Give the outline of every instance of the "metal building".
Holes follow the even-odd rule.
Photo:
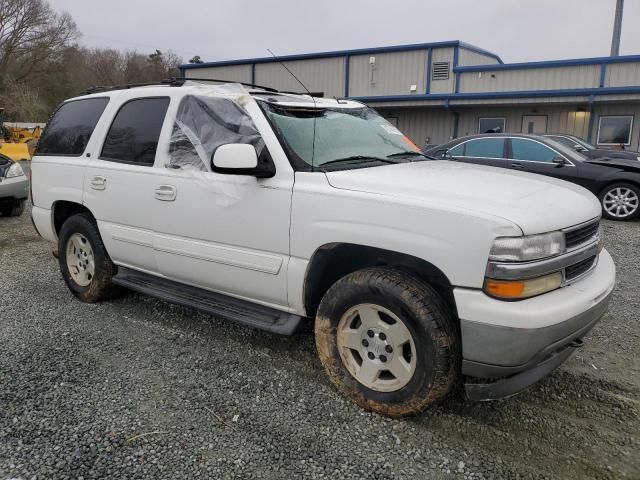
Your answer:
[[[283,56],[279,58],[312,92],[329,97],[348,97],[370,104],[421,146],[428,138],[434,145],[456,137],[490,130],[532,133],[569,133],[585,138],[593,143],[640,150],[640,55],[504,64],[498,55],[460,41],[441,42]],[[182,75],[187,78],[213,78],[264,85],[287,91],[302,91],[301,85],[273,58],[250,59],[181,65]]]

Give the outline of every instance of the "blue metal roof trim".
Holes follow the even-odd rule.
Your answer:
[[[547,90],[533,91],[493,92],[464,93],[417,95],[403,95],[370,97],[350,97],[350,99],[363,102],[415,101],[428,100],[453,100],[476,99],[517,98],[579,96],[624,94],[640,94],[640,86],[628,86],[626,87],[617,87],[570,89]]]
[[[472,66],[460,66],[453,69],[454,72],[460,73],[471,72],[494,71],[524,69],[547,68],[570,66],[597,65],[619,63],[625,63],[640,62],[640,55],[625,55],[627,56],[605,57],[600,57],[576,59],[516,63]]]
[[[456,40],[450,41],[401,45],[347,50],[322,52],[304,54],[284,55],[277,58],[269,57],[251,58],[245,59],[208,62],[197,64],[183,64],[178,67],[185,70],[211,67],[215,67],[269,63],[280,61],[290,61],[305,60],[323,58],[331,58],[344,56],[385,53],[398,52],[436,48],[461,47],[474,52],[490,56],[502,63],[500,57],[495,54],[466,43]]]

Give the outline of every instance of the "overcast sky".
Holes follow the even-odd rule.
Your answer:
[[[83,35],[80,42],[89,46],[147,51],[171,49],[186,61],[194,55],[199,55],[206,61],[268,56],[267,47],[279,55],[459,39],[497,53],[506,62],[512,62],[602,56],[609,55],[616,0],[314,0],[108,0],[48,0],[56,10],[70,12]],[[640,54],[640,0],[626,0],[620,54]]]

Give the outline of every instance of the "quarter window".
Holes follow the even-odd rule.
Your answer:
[[[119,162],[146,165],[153,165],[160,134],[169,103],[169,98],[164,97],[160,98],[148,98],[133,100],[124,104],[115,117],[105,140],[101,155],[102,159]]]
[[[598,137],[597,144],[624,145],[629,145],[631,140],[631,136],[633,121],[633,116],[600,116],[599,121]]]
[[[503,117],[480,117],[478,125],[478,133],[503,133],[505,130],[506,119]]]
[[[469,157],[490,158],[503,158],[504,154],[504,138],[482,138],[480,139],[472,140],[466,143],[465,156]]]
[[[516,160],[545,162],[552,162],[554,158],[558,157],[560,155],[550,148],[540,143],[527,139],[519,139],[515,138],[511,139],[512,159]]]
[[[108,103],[110,98],[90,98],[81,100],[75,100],[62,104],[49,121],[47,126],[37,145],[36,154],[43,155],[80,156],[84,152],[97,123]]]

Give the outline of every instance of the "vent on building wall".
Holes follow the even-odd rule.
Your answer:
[[[432,80],[445,80],[449,79],[450,62],[434,62],[432,72]]]

